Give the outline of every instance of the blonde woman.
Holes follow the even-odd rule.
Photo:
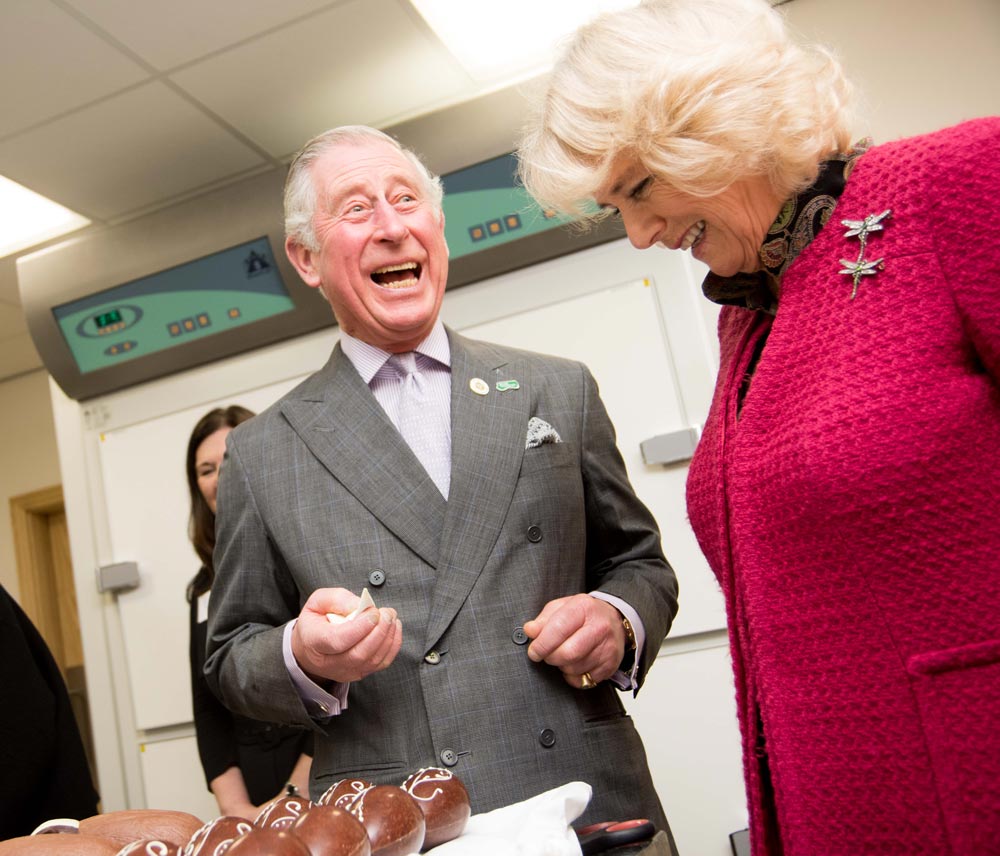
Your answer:
[[[765,0],[650,0],[631,10],[607,15],[580,30],[559,60],[520,149],[524,184],[544,205],[579,213],[596,200],[604,216],[619,216],[634,246],[688,250],[709,268],[703,293],[723,306],[719,322],[721,363],[715,396],[687,481],[690,520],[725,595],[743,746],[753,853],[793,856],[884,854],[986,854],[1000,847],[1000,519],[997,509],[1000,460],[1000,119],[980,119],[921,137],[878,145],[852,142],[849,83],[828,51],[799,46]]]

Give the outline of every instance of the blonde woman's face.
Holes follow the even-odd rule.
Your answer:
[[[232,429],[228,426],[219,429],[204,439],[197,449],[195,464],[198,488],[214,515],[217,510],[217,489],[219,476],[225,451],[226,438]]]
[[[704,263],[717,275],[730,276],[740,272],[752,272],[760,268],[759,251],[768,229],[780,211],[782,202],[771,189],[768,181],[763,176],[739,181],[717,195],[708,197],[694,196],[672,188],[654,176],[636,159],[622,158],[614,164],[608,180],[595,195],[600,206],[617,209],[632,245],[641,250],[657,245],[670,249],[691,250],[693,256]]]

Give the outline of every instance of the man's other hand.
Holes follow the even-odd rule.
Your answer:
[[[613,675],[623,660],[625,645],[625,634],[620,614],[614,605],[582,593],[549,601],[538,616],[524,624],[524,631],[533,640],[528,649],[528,657],[536,662],[544,662],[560,669],[567,683],[578,688],[584,684],[581,676],[588,672],[595,684]]]

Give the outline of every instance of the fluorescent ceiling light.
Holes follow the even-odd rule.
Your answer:
[[[0,258],[50,239],[69,233],[89,224],[90,220],[0,175]]]
[[[532,70],[542,71],[552,64],[557,41],[601,12],[635,6],[639,0],[504,0],[503,4],[485,0],[410,0],[425,20],[468,72],[480,83],[521,76]]]

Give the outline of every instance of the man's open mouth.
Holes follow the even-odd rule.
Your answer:
[[[415,262],[406,262],[382,267],[372,272],[371,277],[376,284],[388,288],[399,288],[415,286],[420,278],[421,266]]]

